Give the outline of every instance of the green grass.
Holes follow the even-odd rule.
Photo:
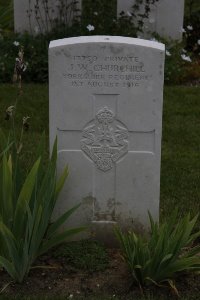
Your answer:
[[[108,255],[104,248],[99,242],[91,240],[84,240],[76,242],[72,242],[64,244],[54,251],[53,256],[56,257],[62,257],[67,265],[71,265],[73,267],[77,269],[85,270],[90,272],[101,271],[105,270],[108,266],[109,260]]]
[[[188,212],[188,210],[195,214],[199,212],[200,206],[200,126],[200,107],[199,103],[200,87],[165,87],[164,105],[163,126],[162,155],[161,182],[161,217],[167,217],[176,205],[182,214]]]
[[[23,140],[23,148],[21,154],[25,170],[29,170],[33,162],[36,157],[34,155],[36,147],[40,139],[42,132],[46,132],[46,139],[47,151],[48,149],[48,87],[44,85],[31,85],[26,84],[23,88],[23,93],[18,101],[16,117],[16,126],[18,129],[18,139],[21,131],[22,124],[22,120],[24,116],[30,116],[30,128],[28,132],[25,132]],[[4,128],[8,131],[12,124],[10,121],[5,121],[5,112],[8,106],[14,105],[15,101],[18,91],[17,86],[13,85],[5,84],[0,85],[0,127]],[[48,156],[48,150],[46,154]]]
[[[0,28],[6,30],[12,30],[13,32],[14,22],[14,17],[13,4],[13,0],[0,0]]]

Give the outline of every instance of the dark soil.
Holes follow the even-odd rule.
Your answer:
[[[92,299],[134,299],[138,299],[142,296],[139,288],[135,285],[133,285],[132,279],[128,271],[126,266],[122,260],[119,250],[113,249],[107,250],[109,261],[107,267],[101,271],[81,270],[71,265],[66,263],[66,259],[62,256],[56,257],[51,253],[42,257],[36,262],[36,266],[40,266],[40,268],[32,269],[30,273],[23,283],[23,284],[12,283],[1,293],[11,299],[17,295],[21,300],[21,297],[30,297],[32,296],[43,297],[63,299],[89,299],[92,295]],[[200,299],[200,286],[199,282],[200,276],[190,275],[187,274],[178,279],[176,283],[177,288],[184,299]],[[151,289],[143,291],[145,295],[152,295],[153,298],[146,298],[149,299],[177,299],[177,296],[168,288],[161,288],[153,286]],[[2,270],[0,272],[0,289],[6,286],[11,280],[9,276]],[[192,297],[188,298],[188,295],[193,295]]]

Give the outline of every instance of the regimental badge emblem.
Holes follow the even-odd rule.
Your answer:
[[[114,164],[122,157],[128,152],[128,131],[124,124],[117,119],[116,118],[112,110],[105,107],[98,111],[94,119],[87,124],[82,133],[81,146],[82,151],[96,164],[97,168],[105,172],[113,168]]]

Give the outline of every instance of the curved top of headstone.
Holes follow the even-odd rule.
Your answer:
[[[126,44],[139,46],[151,48],[154,48],[158,50],[164,51],[165,49],[165,45],[161,43],[153,41],[135,38],[126,37],[120,36],[82,36],[78,37],[75,37],[62,39],[51,41],[50,44],[49,48],[51,48],[69,45],[75,44],[98,43],[107,43]]]

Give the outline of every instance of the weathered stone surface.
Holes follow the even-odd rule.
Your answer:
[[[14,23],[15,31],[22,33],[26,31],[34,35],[39,33],[43,33],[51,30],[55,25],[55,20],[61,16],[67,16],[70,24],[73,14],[70,13],[70,7],[68,14],[65,13],[66,7],[60,8],[60,1],[50,0],[47,1],[43,0],[14,0]],[[81,10],[81,0],[78,0],[76,5],[77,9]],[[66,5],[71,4],[73,7],[73,0],[69,0]]]
[[[50,123],[50,142],[51,148],[56,135],[58,139],[58,174],[67,163],[70,170],[70,176],[63,190],[55,211],[55,218],[67,209],[78,203],[82,203],[81,209],[71,219],[67,225],[74,226],[86,224],[91,226],[89,230],[109,242],[112,226],[117,223],[126,228],[133,227],[140,231],[148,229],[148,209],[154,218],[158,219],[159,211],[160,167],[162,121],[163,82],[164,62],[165,53],[163,44],[133,38],[102,36],[90,36],[64,39],[51,42],[49,52]]]
[[[175,40],[180,40],[182,37],[182,33],[184,13],[184,0],[160,0],[154,4],[150,6],[151,11],[148,19],[144,23],[144,30],[145,36],[148,36],[147,32],[155,32],[163,37],[168,38]],[[118,15],[122,10],[126,13],[131,11],[131,7],[133,6],[134,2],[133,0],[118,0]]]
[[[45,18],[45,14],[46,6],[43,4],[47,2],[44,0],[14,0],[14,15],[15,31],[22,32],[27,31],[33,34],[37,34],[43,32],[51,30],[55,19],[60,15],[60,9],[64,14],[65,8],[61,9],[59,5],[60,1],[49,0],[47,1],[48,13]],[[151,6],[151,11],[148,19],[145,21],[144,26],[145,37],[149,36],[148,32],[156,32],[162,36],[168,38],[175,40],[180,40],[182,37],[182,32],[184,12],[184,0],[159,0],[159,2]],[[130,13],[132,5],[134,4],[134,0],[117,0],[117,6],[118,14],[122,11]],[[83,0],[77,0],[77,9],[79,9],[79,12],[74,15],[76,16],[81,14],[81,5]],[[69,0],[66,4],[73,3],[73,0]],[[71,18],[72,15],[69,11],[68,18]],[[37,9],[36,7],[38,2],[39,4]],[[71,21],[69,19],[69,24]]]

